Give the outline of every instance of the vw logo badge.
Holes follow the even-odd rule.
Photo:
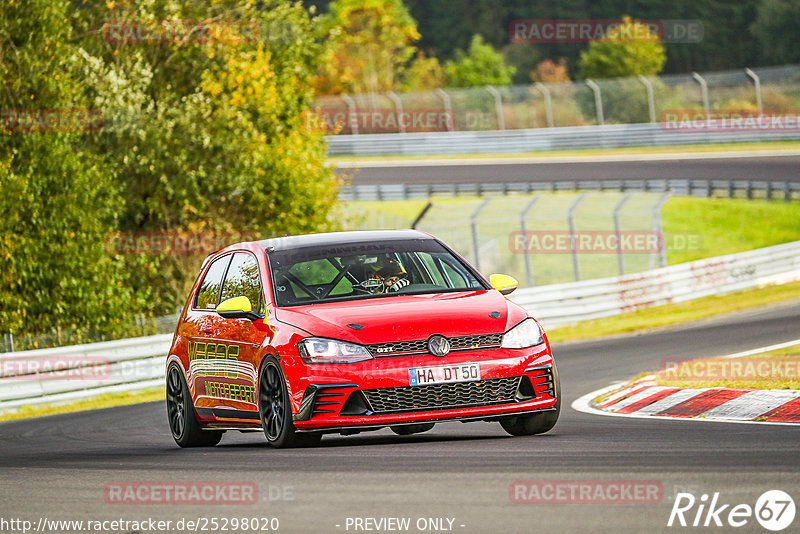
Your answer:
[[[439,335],[434,335],[429,338],[428,343],[428,349],[430,353],[438,357],[443,357],[449,353],[451,348],[450,343],[446,337]]]

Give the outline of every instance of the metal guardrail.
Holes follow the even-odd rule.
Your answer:
[[[677,302],[769,284],[800,280],[800,241],[753,251],[702,260],[624,276],[523,289],[516,292],[511,299],[527,309],[549,329],[583,320],[605,317],[666,303]],[[90,344],[0,354],[0,411],[13,410],[25,405],[58,404],[114,392],[132,392],[163,384],[166,359],[172,334],[153,336]]]
[[[439,184],[406,184],[354,185],[342,187],[339,193],[339,199],[343,201],[424,199],[436,196],[448,197],[463,196],[481,196],[491,194],[526,194],[538,192],[577,191],[618,191],[669,192],[676,195],[704,197],[752,198],[781,199],[786,201],[800,200],[800,182],[783,181],[678,179],[664,180],[601,180],[534,182],[494,182]]]
[[[774,283],[784,283],[800,280],[800,241],[751,251],[680,264],[629,275],[522,289],[512,295],[511,299],[525,308],[548,329],[587,320],[601,318],[664,304],[681,302],[712,295],[718,295]]]
[[[487,153],[516,153],[559,150],[648,146],[673,146],[705,144],[800,140],[800,129],[785,131],[671,131],[662,124],[626,124],[508,130],[370,134],[327,136],[328,154],[332,156],[346,155],[363,156],[388,155],[433,155]]]
[[[118,392],[131,392],[163,385],[164,380],[166,357],[173,334],[151,336],[88,344],[6,353],[0,354],[0,410],[11,410],[27,405],[57,404],[90,398],[103,394]]]

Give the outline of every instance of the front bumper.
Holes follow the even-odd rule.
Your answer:
[[[316,431],[353,429],[454,420],[490,420],[505,416],[555,409],[557,397],[554,363],[546,343],[529,349],[497,349],[463,352],[444,358],[425,355],[383,358],[347,365],[301,365],[290,381],[293,401],[294,424],[298,431]],[[409,386],[409,368],[463,363],[479,363],[482,377],[478,381],[419,386]]]

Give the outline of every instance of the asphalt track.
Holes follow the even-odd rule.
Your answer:
[[[530,158],[517,163],[512,159],[483,161],[477,160],[463,160],[450,164],[442,159],[433,164],[428,159],[421,164],[399,160],[390,162],[388,166],[363,161],[345,165],[349,168],[338,170],[352,176],[352,185],[480,183],[503,182],[547,182],[558,181],[698,179],[709,180],[760,180],[800,182],[800,155],[740,155],[712,154],[701,158],[684,155],[667,154],[645,157],[635,155],[610,158],[585,158],[581,161],[561,161],[545,158]]]
[[[731,528],[666,528],[676,492],[720,494],[720,502],[753,505],[765,490],[780,489],[800,500],[800,427],[613,418],[576,412],[569,406],[575,398],[611,383],[658,367],[663,358],[719,355],[800,338],[800,304],[796,301],[645,334],[554,346],[565,396],[561,419],[553,431],[541,436],[511,438],[495,423],[441,424],[426,434],[398,438],[387,430],[346,437],[328,436],[314,449],[271,450],[260,434],[228,433],[216,448],[183,450],[174,445],[168,431],[162,402],[70,414],[0,424],[0,518],[89,520],[158,518],[175,522],[183,518],[279,517],[279,532],[337,533],[357,531],[346,527],[348,517],[410,517],[412,533],[419,518],[452,518],[454,532],[473,533],[653,532],[698,531],[729,532]],[[253,482],[260,488],[257,505],[108,505],[103,494],[107,483],[171,481]],[[664,487],[658,504],[549,504],[511,503],[509,485],[516,480],[555,481],[595,480],[655,481]],[[752,519],[738,532],[766,532]]]

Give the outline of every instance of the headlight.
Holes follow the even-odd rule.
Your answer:
[[[301,357],[307,363],[354,363],[367,360],[373,357],[366,348],[360,345],[346,342],[323,338],[318,338],[314,337],[301,340],[298,345]]]
[[[502,348],[525,348],[537,345],[543,343],[543,333],[537,323],[532,319],[528,318],[523,321],[504,334],[501,345]]]

